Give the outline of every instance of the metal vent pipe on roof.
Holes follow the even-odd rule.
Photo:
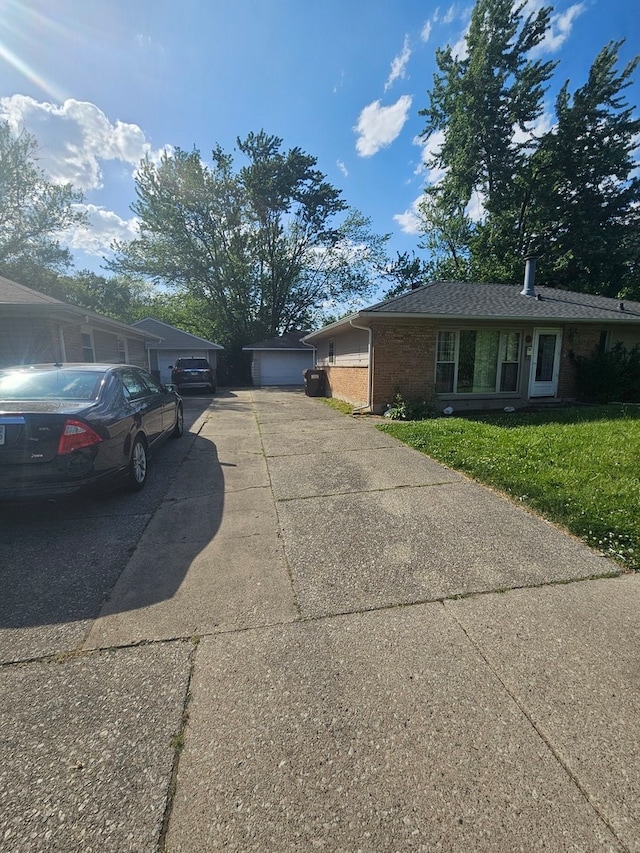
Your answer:
[[[525,264],[524,285],[520,294],[524,296],[534,298],[536,294],[535,290],[536,256],[530,255],[525,258]]]

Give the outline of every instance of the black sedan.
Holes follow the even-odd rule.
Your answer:
[[[153,451],[168,437],[181,437],[183,430],[183,407],[181,398],[171,386],[164,386],[145,370],[133,365],[83,364],[19,366],[0,370],[0,499],[60,496],[80,491],[125,486],[132,490],[140,490],[146,482],[148,461]]]

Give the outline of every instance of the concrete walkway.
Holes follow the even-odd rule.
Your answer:
[[[0,823],[1,851],[166,851],[170,853],[325,851],[332,853],[427,851],[640,851],[640,575],[620,575],[618,566],[528,512],[377,431],[369,421],[346,417],[300,392],[265,389],[222,393],[192,430],[186,460],[81,647],[55,662],[38,661],[3,672],[0,807],[12,809]],[[18,753],[8,747],[8,730],[20,741]]]

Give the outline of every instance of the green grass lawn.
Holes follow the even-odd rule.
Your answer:
[[[465,418],[453,417],[414,422],[392,422],[378,427],[403,442],[454,469],[462,471],[481,482],[505,492],[578,536],[631,569],[640,570],[640,407],[608,405],[571,408],[532,413],[497,413]]]

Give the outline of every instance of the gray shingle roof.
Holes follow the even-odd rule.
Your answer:
[[[39,304],[49,304],[64,305],[61,301],[46,294],[44,294],[0,276],[0,303],[19,304],[30,304],[34,305]]]
[[[359,315],[415,315],[429,317],[483,319],[515,319],[624,322],[640,322],[640,302],[614,299],[593,295],[555,289],[536,285],[535,290],[538,298],[524,297],[520,292],[523,286],[474,283],[446,282],[433,282],[401,295],[381,302],[362,310]]]
[[[152,318],[145,318],[132,324],[135,327],[151,333],[162,339],[160,343],[153,345],[153,349],[166,350],[175,350],[196,348],[198,349],[221,350],[225,348],[219,344],[211,342],[170,325]]]
[[[301,340],[307,333],[302,331],[292,331],[280,336],[251,344],[243,347],[243,350],[295,350],[310,351],[310,346],[302,343]]]

